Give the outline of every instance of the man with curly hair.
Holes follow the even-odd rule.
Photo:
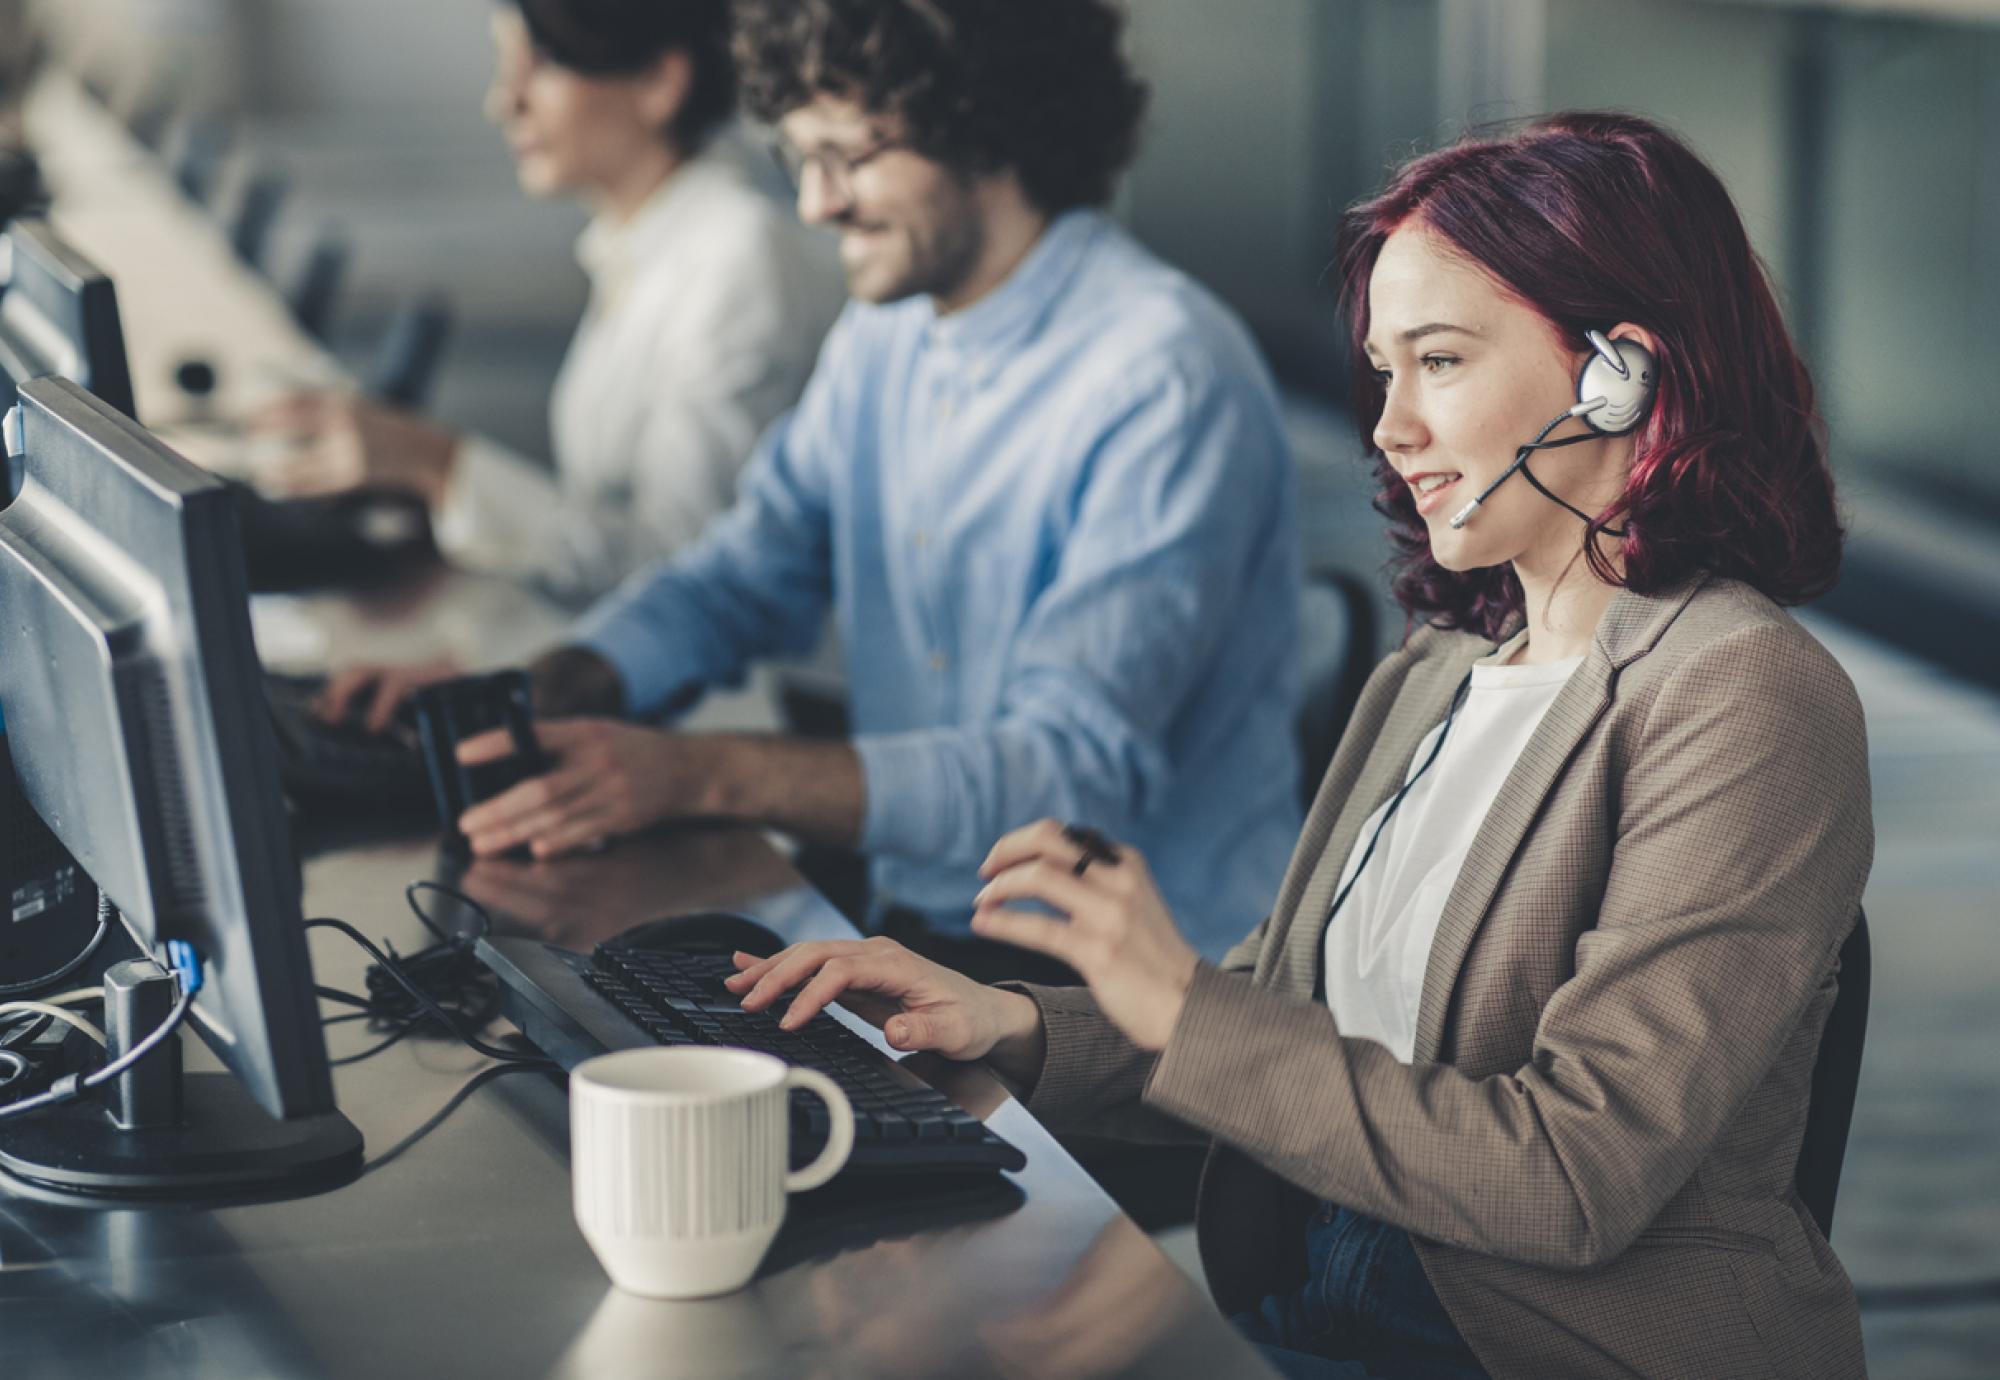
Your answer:
[[[754,656],[808,651],[831,608],[845,654],[854,736],[841,742],[668,732],[609,718],[553,719],[539,728],[553,771],[467,813],[462,826],[482,854],[525,844],[546,856],[676,817],[742,818],[869,854],[878,916],[894,910],[904,940],[980,977],[1022,976],[1036,960],[967,933],[978,863],[1001,833],[1043,815],[1082,821],[1143,845],[1167,894],[1213,955],[1268,908],[1299,823],[1294,746],[1296,567],[1291,465],[1272,382],[1244,328],[1213,296],[1151,255],[1098,211],[1134,150],[1145,93],[1119,53],[1122,14],[1103,0],[737,0],[735,42],[746,103],[777,130],[804,220],[836,230],[852,297],[796,410],[765,435],[731,509],[694,548],[598,605],[536,671],[547,708],[655,718],[744,673]],[[467,745],[473,760],[508,750],[497,740]]]

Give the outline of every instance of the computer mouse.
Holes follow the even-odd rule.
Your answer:
[[[720,911],[704,911],[658,919],[638,925],[618,936],[612,943],[628,948],[700,953],[730,953],[738,950],[766,958],[786,946],[786,941],[760,922],[739,914]]]

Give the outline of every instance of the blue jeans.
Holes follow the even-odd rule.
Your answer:
[[[1486,1373],[1459,1334],[1431,1286],[1405,1232],[1329,1204],[1307,1222],[1308,1281],[1293,1294],[1267,1297],[1255,1310],[1237,1314],[1232,1321],[1286,1380],[1486,1380]]]

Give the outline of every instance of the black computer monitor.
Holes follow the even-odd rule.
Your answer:
[[[175,1127],[130,1132],[85,1102],[0,1121],[0,1168],[17,1180],[73,1192],[132,1194],[295,1189],[350,1173],[359,1162],[360,1136],[335,1107],[300,908],[300,884],[277,774],[276,747],[252,634],[233,497],[224,486],[69,379],[25,381],[6,431],[13,478],[0,510],[0,695],[22,793],[121,913],[138,944],[157,955],[169,940],[187,941],[202,957],[207,976],[189,1020],[230,1071],[182,1078],[183,1111]]]
[[[130,417],[136,415],[132,385],[113,286],[109,278],[62,240],[46,219],[22,217],[11,222],[0,237],[0,412],[13,405],[16,388],[26,380],[52,374],[71,379]]]

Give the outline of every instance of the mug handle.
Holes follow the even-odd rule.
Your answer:
[[[830,1130],[828,1142],[818,1157],[803,1169],[786,1174],[783,1187],[788,1194],[819,1188],[834,1177],[845,1165],[851,1153],[855,1137],[854,1117],[848,1097],[830,1078],[816,1070],[791,1066],[786,1075],[786,1088],[802,1088],[820,1097],[827,1105],[830,1116]]]

